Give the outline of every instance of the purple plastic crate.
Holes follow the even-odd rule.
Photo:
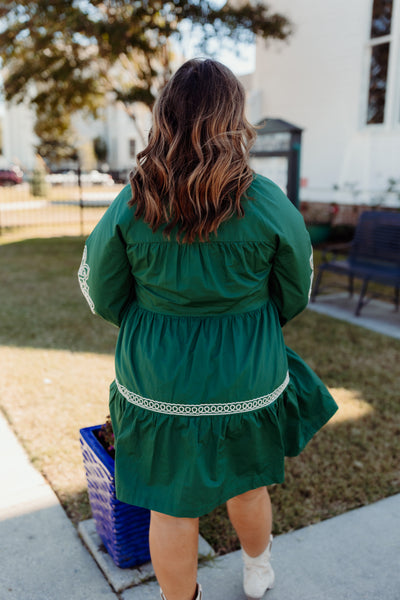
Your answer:
[[[101,425],[80,429],[80,441],[82,449],[83,461],[87,479],[90,504],[97,531],[108,552],[117,566],[123,568],[127,568],[142,564],[150,560],[149,542],[148,538],[150,518],[150,510],[130,505],[119,501],[115,494],[114,462],[94,434],[101,429]]]

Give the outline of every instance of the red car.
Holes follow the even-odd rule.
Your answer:
[[[21,174],[17,170],[11,169],[0,169],[0,186],[7,186],[14,185],[22,183],[23,178]]]

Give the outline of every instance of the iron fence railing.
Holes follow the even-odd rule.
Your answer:
[[[63,184],[51,183],[45,179],[39,180],[35,179],[11,186],[0,186],[0,235],[12,234],[24,231],[28,235],[88,235],[112,201],[125,184],[91,184],[83,178],[78,186],[76,177],[70,181],[66,177]],[[311,202],[302,201],[300,208],[307,225],[328,225],[332,227],[343,227],[354,228],[362,212],[372,208],[365,205],[339,205],[335,203]],[[397,211],[393,207],[386,210]]]
[[[40,230],[50,234],[53,232],[59,235],[86,235],[93,227],[123,186],[119,185],[56,185],[44,184],[36,187],[34,180],[17,185],[0,187],[0,235],[21,230],[22,228],[31,230],[36,233]]]

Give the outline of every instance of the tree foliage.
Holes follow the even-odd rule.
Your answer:
[[[38,129],[38,134],[45,129],[45,118],[55,123],[59,134],[68,131],[70,114],[83,109],[94,114],[110,94],[128,105],[139,101],[151,106],[158,90],[170,75],[170,39],[179,39],[181,23],[189,23],[195,29],[200,49],[205,52],[211,39],[228,37],[233,42],[251,41],[256,35],[266,38],[285,39],[290,33],[290,23],[284,16],[273,13],[263,2],[229,2],[218,8],[211,1],[195,0],[164,2],[156,0],[55,0],[51,2],[44,0],[4,0],[0,5],[0,58],[2,62],[5,99],[20,102],[27,99],[34,107],[42,122]]]
[[[108,151],[107,144],[104,138],[100,136],[97,136],[93,141],[93,148],[95,156],[98,162],[105,162],[107,159]]]
[[[62,160],[76,160],[77,156],[76,141],[76,137],[72,128],[71,129],[70,113],[64,111],[64,109],[61,104],[60,107],[56,107],[50,114],[46,111],[40,110],[40,105],[37,109],[36,113],[35,132],[39,140],[36,149],[39,155],[45,158],[51,163],[56,163]]]

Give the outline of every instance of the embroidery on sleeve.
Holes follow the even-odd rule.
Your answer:
[[[311,272],[310,281],[310,286],[309,291],[308,298],[310,301],[311,295],[313,282],[314,270],[313,254],[313,250],[311,250],[310,261]]]
[[[83,252],[81,264],[78,273],[78,278],[81,290],[93,314],[95,314],[95,310],[94,303],[90,295],[89,290],[89,286],[87,282],[89,276],[90,268],[86,261],[87,261],[87,247],[86,244]]]

